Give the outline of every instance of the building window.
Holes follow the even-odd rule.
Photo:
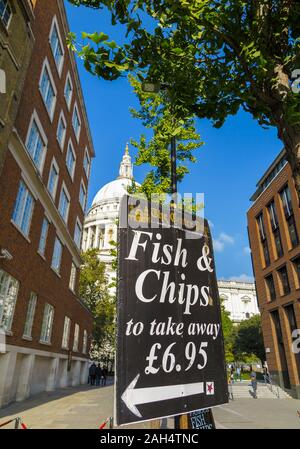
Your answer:
[[[12,17],[12,12],[11,7],[8,0],[0,0],[0,17],[5,27],[8,28],[10,21]]]
[[[56,191],[57,188],[59,171],[58,166],[55,160],[56,159],[53,159],[50,170],[49,175],[48,185],[48,189],[50,193],[53,200],[55,201]]]
[[[68,171],[73,181],[75,170],[75,165],[76,159],[75,154],[71,141],[70,141],[68,145],[68,148],[66,158],[66,163]]]
[[[288,227],[290,239],[292,247],[294,247],[298,245],[299,241],[294,217],[292,203],[290,190],[288,186],[285,186],[281,192],[280,191],[280,195],[282,202],[284,212]]]
[[[40,342],[45,343],[51,343],[51,339],[53,323],[54,315],[54,307],[47,303],[46,302],[45,306],[43,319],[41,333]]]
[[[87,148],[85,151],[84,164],[84,168],[87,178],[89,178],[90,168],[90,159]]]
[[[62,217],[67,224],[70,205],[70,196],[66,189],[64,185],[63,184],[61,191],[59,203],[59,211]]]
[[[287,220],[287,222],[289,233],[291,244],[293,248],[298,245],[299,242],[298,235],[295,222],[294,215],[291,215]]]
[[[59,143],[61,149],[63,150],[66,134],[66,130],[67,126],[66,125],[66,121],[63,112],[61,112],[61,113],[58,124],[57,133],[57,139]]]
[[[75,243],[80,250],[81,241],[82,231],[82,227],[78,219],[77,219],[75,227],[74,238]]]
[[[86,355],[87,351],[88,335],[86,330],[84,330],[83,339],[83,347],[82,351],[84,355],[85,353]]]
[[[18,293],[19,286],[19,282],[7,273],[0,269],[0,330],[1,328],[5,331],[11,331],[12,322]]]
[[[76,104],[75,104],[73,113],[72,122],[73,127],[77,141],[79,141],[80,132],[81,126],[81,122],[79,116],[78,108]]]
[[[65,99],[68,107],[68,109],[70,109],[73,93],[73,85],[71,80],[70,73],[68,73],[66,80],[66,82],[64,92]]]
[[[15,224],[22,232],[27,238],[29,235],[30,227],[34,205],[34,201],[33,197],[27,188],[23,181],[20,181],[20,185],[12,217],[12,220]]]
[[[277,254],[277,258],[278,258],[282,257],[283,253],[283,249],[282,245],[280,231],[276,212],[275,203],[273,199],[270,204],[268,206],[269,215],[275,244]]]
[[[270,301],[274,301],[276,298],[276,293],[274,281],[273,276],[271,273],[270,275],[265,278],[266,283],[268,291]]]
[[[54,247],[53,255],[52,259],[52,263],[51,265],[54,270],[58,273],[59,273],[61,265],[62,253],[62,244],[60,240],[56,236]]]
[[[77,271],[76,267],[74,263],[72,263],[70,275],[69,287],[73,292],[75,291],[76,281]]]
[[[32,330],[35,312],[37,300],[37,296],[35,293],[31,293],[28,305],[26,318],[25,322],[24,331],[23,337],[31,338],[32,336]]]
[[[79,195],[79,199],[81,206],[83,210],[84,211],[85,211],[86,203],[86,199],[87,195],[85,185],[81,182]]]
[[[286,266],[285,266],[276,271],[278,272],[281,283],[282,289],[283,294],[286,295],[290,293],[290,288],[288,276],[287,270]]]
[[[44,217],[42,225],[41,234],[39,244],[39,248],[38,250],[41,255],[44,256],[45,254],[46,245],[48,232],[49,228],[49,222],[47,218],[45,217]]]
[[[263,219],[263,214],[261,213],[257,218],[257,222],[259,230],[260,238],[262,246],[264,256],[265,266],[268,266],[270,263],[270,259],[268,245],[267,241],[266,236]]]
[[[33,119],[30,126],[28,135],[27,140],[26,147],[37,169],[38,169],[41,174],[42,170],[46,152],[46,145],[39,126],[38,125],[36,119]]]
[[[45,61],[42,72],[42,74],[40,82],[40,91],[50,118],[52,122],[55,107],[56,99],[56,90],[54,82],[52,77],[51,74],[49,65],[47,61]]]
[[[62,348],[68,350],[69,348],[69,340],[70,334],[71,322],[70,318],[66,316],[64,322],[64,326],[62,342]]]
[[[300,286],[300,257],[298,257],[291,262],[293,262],[293,266],[297,276],[297,281],[298,287],[296,288],[299,288]]]
[[[79,325],[77,324],[75,324],[74,339],[73,346],[73,350],[74,352],[78,352],[79,338]]]
[[[284,307],[289,323],[291,334],[298,328],[296,320],[295,312],[293,304],[287,305],[289,306]],[[297,368],[299,378],[300,376],[300,352],[296,353],[295,352],[295,357]]]
[[[53,20],[53,22],[50,34],[50,43],[52,51],[58,71],[59,75],[61,74],[62,69],[63,65],[64,51],[62,41],[60,35],[56,17]]]

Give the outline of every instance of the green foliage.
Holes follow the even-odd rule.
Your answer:
[[[94,347],[100,347],[105,342],[110,341],[112,348],[114,345],[115,319],[115,302],[109,293],[108,284],[105,273],[105,264],[98,259],[99,252],[95,249],[91,249],[82,254],[83,263],[80,274],[79,292],[81,298],[91,311],[94,318],[93,333]]]
[[[260,315],[255,315],[249,319],[241,322],[238,328],[234,343],[233,351],[235,355],[236,359],[251,363],[257,358],[263,362],[264,362],[265,358],[265,351],[264,347],[262,331],[261,326],[261,319]]]
[[[234,360],[233,347],[234,343],[235,333],[235,329],[232,321],[230,318],[230,314],[229,312],[225,310],[225,308],[223,304],[221,304],[221,316],[223,335],[224,339],[225,353],[225,358],[227,363],[235,361]]]
[[[292,71],[300,67],[300,2],[295,0],[157,0],[68,0],[75,5],[83,5],[97,9],[106,7],[110,12],[112,24],[122,24],[126,35],[124,45],[115,44],[103,33],[83,34],[84,41],[81,47],[75,43],[74,35],[70,36],[69,44],[71,48],[76,47],[79,55],[84,59],[87,71],[105,79],[113,80],[127,72],[134,72],[140,81],[145,80],[169,85],[169,96],[179,118],[197,116],[211,119],[215,127],[221,127],[228,115],[236,114],[240,107],[249,112],[263,126],[275,126],[287,150],[287,155],[295,174],[299,176],[295,178],[300,193],[300,163],[298,150],[300,143],[300,96],[293,93],[291,87]],[[148,183],[155,185],[156,179],[152,173]]]
[[[176,111],[169,99],[167,91],[161,91],[154,94],[143,92],[142,83],[136,78],[129,76],[130,82],[140,102],[141,110],[131,109],[132,115],[142,121],[145,127],[153,129],[153,137],[147,142],[146,137],[142,135],[139,142],[134,140],[131,141],[132,145],[137,148],[138,152],[136,160],[136,165],[147,164],[154,168],[149,171],[141,187],[135,190],[143,193],[149,197],[153,193],[171,193],[171,174],[170,145],[172,138],[176,138],[177,150],[177,181],[181,182],[183,178],[189,171],[185,164],[186,161],[196,162],[193,152],[202,145],[199,134],[195,131],[194,119],[190,117],[178,118]]]

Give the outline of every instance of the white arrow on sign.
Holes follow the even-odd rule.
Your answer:
[[[204,383],[202,382],[179,385],[173,385],[157,387],[141,388],[135,388],[135,387],[141,374],[138,374],[134,380],[129,385],[121,397],[129,410],[135,415],[141,419],[142,415],[136,407],[136,405],[156,402],[166,400],[174,399],[204,393]]]

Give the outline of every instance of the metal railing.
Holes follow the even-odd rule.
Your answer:
[[[265,384],[274,395],[279,399],[280,397],[279,387],[272,379],[272,378],[271,374],[267,373],[269,374],[264,374],[264,382]]]

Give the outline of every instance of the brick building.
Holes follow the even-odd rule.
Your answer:
[[[35,1],[31,0],[16,0],[12,2],[8,0],[0,0],[0,174],[7,149],[7,143],[16,115],[32,50],[34,41],[34,37],[32,31],[32,25],[34,17],[33,9]]]
[[[292,347],[293,343],[297,346],[295,339],[300,327],[300,218],[299,203],[290,166],[285,159],[285,151],[283,150],[267,170],[257,185],[257,189],[251,199],[253,203],[248,212],[248,227],[259,306],[262,318],[262,326],[268,366],[273,379],[295,397],[300,398],[300,352],[295,352]]]
[[[34,45],[16,118],[9,138],[0,183],[0,324],[6,335],[6,351],[0,355],[0,406],[15,400],[22,400],[30,395],[43,391],[87,382],[88,353],[92,329],[92,316],[78,297],[78,286],[81,238],[91,161],[94,153],[83,97],[74,57],[65,44],[68,26],[63,0],[51,0],[46,7],[44,0],[37,0],[34,4],[32,29]]]

